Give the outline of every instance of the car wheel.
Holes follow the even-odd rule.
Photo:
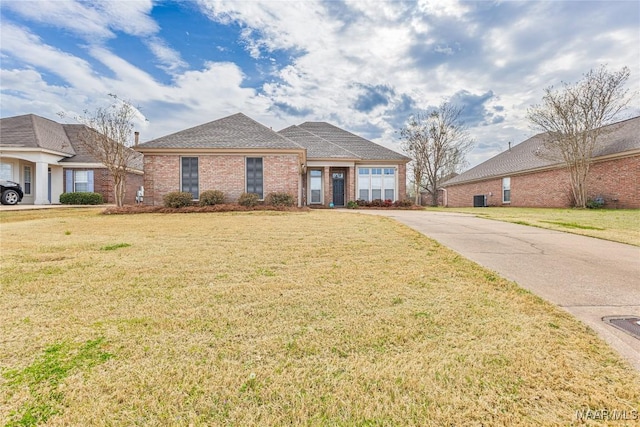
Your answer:
[[[7,189],[2,193],[1,200],[0,200],[2,204],[9,205],[14,205],[18,203],[19,199],[19,195],[15,190]]]

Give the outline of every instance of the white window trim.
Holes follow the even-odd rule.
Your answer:
[[[73,190],[74,192],[78,192],[77,188],[77,184],[80,183],[85,184],[85,190],[82,190],[82,192],[86,192],[88,191],[89,183],[88,171],[86,170],[74,170],[73,175]],[[78,176],[78,172],[84,172],[86,175],[86,181],[78,181],[77,176]]]
[[[313,168],[308,170],[308,204],[319,205],[324,205],[324,173],[323,169]],[[312,170],[320,172],[320,202],[312,202],[311,183],[311,172]]]
[[[511,178],[509,177],[503,177],[502,180],[502,189],[501,193],[502,197],[502,203],[505,204],[510,204],[511,202]],[[505,191],[509,190],[509,200],[505,200]],[[508,186],[505,186],[505,182],[508,182]]]

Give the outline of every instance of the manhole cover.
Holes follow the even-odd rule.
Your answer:
[[[609,316],[603,318],[604,321],[611,324],[613,326],[628,333],[638,339],[640,339],[640,317],[630,316]]]

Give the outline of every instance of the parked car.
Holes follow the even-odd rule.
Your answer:
[[[21,186],[17,183],[12,181],[4,180],[0,180],[0,202],[5,205],[14,205],[21,201],[23,197],[23,192]]]

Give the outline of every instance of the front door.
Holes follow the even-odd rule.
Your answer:
[[[345,185],[344,172],[335,172],[332,174],[333,188],[333,202],[334,206],[344,206],[345,194],[344,189],[345,191]]]

